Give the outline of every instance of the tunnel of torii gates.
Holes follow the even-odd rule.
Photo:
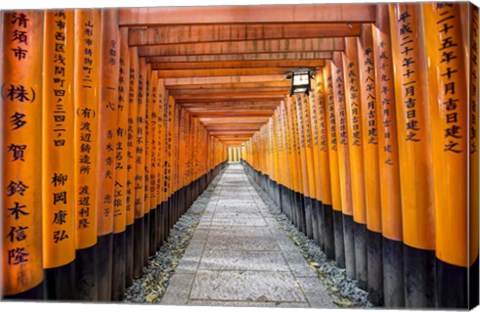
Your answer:
[[[478,41],[478,8],[469,3],[402,3],[398,4],[341,4],[142,8],[3,11],[1,17],[1,111],[3,175],[1,285],[4,298],[99,301],[120,301],[133,279],[141,276],[144,265],[165,241],[174,223],[228,162],[228,148],[237,148],[244,168],[300,230],[322,248],[326,255],[369,292],[372,304],[389,307],[472,307],[478,303]],[[286,74],[300,68],[312,69],[311,92],[290,94],[291,83]]]

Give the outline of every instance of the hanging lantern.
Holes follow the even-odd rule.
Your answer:
[[[310,70],[311,69],[305,68],[307,69],[299,69],[291,72],[286,78],[291,79],[291,87],[290,96],[294,94],[295,93],[303,93],[307,95],[309,95],[310,90],[311,92],[311,88],[310,79],[312,78],[312,74]]]

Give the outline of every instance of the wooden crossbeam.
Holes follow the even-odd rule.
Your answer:
[[[140,57],[165,56],[192,55],[238,54],[249,53],[275,53],[298,52],[344,51],[344,38],[315,38],[313,39],[303,39],[263,40],[235,41],[226,41],[210,43],[196,43],[168,45],[142,46],[137,49]]]
[[[285,24],[242,24],[220,25],[199,25],[177,26],[165,26],[143,29],[134,28],[129,30],[129,46],[143,46],[163,44],[191,43],[229,41],[282,39],[315,38],[328,37],[351,37],[360,35],[360,24],[340,23],[315,23]]]
[[[169,70],[157,70],[159,78],[177,78],[200,77],[232,76],[263,75],[287,75],[291,71],[296,69],[295,67],[289,68],[268,68],[239,68],[217,69],[195,69],[191,70],[187,69]]]
[[[170,94],[176,94],[173,92],[184,90],[188,91],[189,90],[204,90],[207,92],[211,89],[237,89],[242,90],[240,89],[257,88],[255,87],[262,88],[275,88],[279,87],[288,88],[290,87],[290,81],[286,80],[284,81],[258,82],[229,83],[219,83],[203,84],[171,85],[169,86]]]
[[[125,8],[119,9],[119,26],[144,26],[169,25],[215,24],[248,23],[309,23],[314,22],[337,23],[370,23],[375,21],[375,6],[372,4],[304,4],[300,5],[266,5],[244,6],[214,6],[192,7],[167,7],[145,8]]]
[[[161,63],[170,62],[196,62],[219,61],[246,61],[277,60],[313,60],[332,59],[332,52],[279,52],[277,53],[255,53],[233,54],[200,55],[163,56],[145,57],[146,62],[152,63],[157,62]]]
[[[217,61],[195,62],[151,62],[153,70],[177,70],[216,69],[227,69],[250,68],[290,68],[307,67],[312,68],[323,67],[325,63],[324,60],[256,60],[254,61]]]
[[[171,86],[178,85],[203,85],[217,83],[242,83],[246,82],[250,83],[287,81],[286,75],[280,74],[275,75],[266,75],[244,76],[216,77],[193,77],[175,78],[171,78],[165,79],[165,85],[167,88]]]

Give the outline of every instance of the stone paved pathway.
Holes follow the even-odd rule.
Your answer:
[[[251,185],[240,164],[232,164],[224,173],[204,213],[189,245],[172,278],[161,303],[171,305],[206,305],[239,306],[304,307],[327,308],[336,307],[323,285],[297,248],[272,217],[267,207]]]

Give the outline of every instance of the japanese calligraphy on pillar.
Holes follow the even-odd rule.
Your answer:
[[[463,58],[464,49],[461,41],[461,23],[458,6],[451,3],[437,3],[434,10],[437,34],[435,37],[438,41],[437,48],[439,59],[438,67],[440,72],[439,81],[439,97],[443,100],[441,112],[444,116],[443,134],[444,140],[444,151],[450,153],[464,153],[467,149],[466,143],[467,131],[466,123],[467,115],[466,105],[462,105],[466,99],[466,93],[462,91],[465,86],[465,70]]]
[[[458,209],[458,207],[467,207],[468,141],[468,88],[466,55],[468,55],[467,44],[463,38],[461,4],[443,3],[426,3],[423,8],[426,33],[437,32],[427,48],[427,55],[435,67],[429,67],[429,93],[430,97],[429,108],[430,124],[432,135],[431,143],[432,149],[433,187],[436,229],[435,240],[436,254],[438,258],[449,263],[464,267],[468,267],[467,250],[468,240],[466,231],[468,216],[466,209]],[[446,180],[445,172],[451,172]]]
[[[473,264],[478,257],[478,236],[479,227],[478,223],[479,203],[479,193],[478,195],[479,179],[478,167],[479,163],[478,156],[479,131],[478,124],[479,94],[479,38],[479,9],[470,3],[471,17],[471,41],[470,45],[471,49],[470,68],[471,68],[470,77],[470,157],[470,242],[470,264]]]
[[[3,70],[1,78],[1,101],[3,112],[3,171],[2,234],[3,245],[2,252],[2,260],[3,295],[10,295],[22,293],[39,285],[43,278],[42,243],[42,207],[41,203],[42,179],[42,125],[41,121],[42,111],[42,84],[43,12],[27,11],[4,12],[3,23]]]
[[[127,170],[126,193],[127,226],[133,224],[135,218],[142,217],[137,212],[135,205],[136,196],[135,192],[136,180],[136,154],[137,112],[137,100],[138,92],[137,94],[138,78],[138,65],[137,48],[130,48],[129,53],[130,67],[128,73],[129,84],[128,91],[128,116],[127,139]]]
[[[76,44],[75,55],[75,90],[74,94],[75,122],[75,185],[76,198],[75,202],[76,208],[75,226],[76,230],[76,249],[81,249],[93,246],[96,242],[97,232],[96,203],[96,192],[97,186],[96,179],[98,147],[97,135],[98,131],[99,80],[100,54],[100,10],[75,10],[75,40]]]
[[[376,111],[380,112],[378,120],[383,124],[379,134],[383,134],[381,142],[383,142],[379,149],[379,155],[380,161],[387,165],[392,166],[397,158],[396,154],[398,153],[396,146],[396,128],[395,111],[394,102],[395,104],[393,79],[388,77],[393,77],[393,65],[391,57],[391,46],[388,34],[380,30],[376,30],[374,33],[374,39],[376,43],[375,58],[375,62],[377,69],[376,76],[377,88],[376,93],[378,96],[378,100],[381,107]]]
[[[150,125],[151,136],[150,137],[150,181],[149,189],[150,193],[150,209],[156,208],[157,204],[157,194],[156,189],[157,177],[157,125],[158,117],[157,119],[158,97],[158,75],[156,71],[152,75],[151,90],[151,94]]]
[[[150,211],[150,182],[151,160],[151,134],[152,136],[151,127],[151,117],[152,105],[151,101],[152,87],[152,78],[151,65],[146,63],[146,73],[144,82],[145,84],[145,99],[144,106],[145,104],[144,127],[144,162],[143,160],[144,168],[144,212],[147,213]]]
[[[131,211],[131,205],[127,205],[126,201],[127,197],[127,187],[128,165],[127,160],[129,116],[129,85],[130,81],[129,77],[130,63],[128,44],[128,29],[120,29],[120,46],[118,86],[117,119],[117,127],[115,133],[115,168],[114,199],[113,203],[114,215],[114,233],[119,233],[124,231],[127,223],[127,216]]]
[[[70,128],[74,121],[73,85],[74,47],[73,41],[74,29],[74,11],[46,11],[45,16],[45,30],[44,79],[43,90],[44,102],[43,125],[45,141],[43,148],[43,222],[43,230],[44,268],[58,267],[71,262],[75,258],[74,227],[74,167],[71,161],[74,157],[73,128]]]
[[[417,62],[415,55],[418,53],[415,35],[413,28],[416,32],[417,25],[409,10],[409,6],[404,6],[397,19],[398,30],[397,37],[398,35],[399,55],[401,62],[398,68],[401,85],[400,91],[403,98],[403,102],[405,114],[404,123],[405,121],[406,135],[404,140],[414,142],[421,142],[421,137],[419,134],[421,127],[425,127],[417,117],[417,107],[420,103],[417,104],[416,92],[418,92],[418,84],[417,77],[418,73]]]
[[[347,145],[348,139],[347,134],[346,111],[344,101],[345,101],[344,84],[343,85],[342,70],[339,68],[335,68],[335,82],[336,92],[335,97],[336,101],[340,104],[335,111],[338,115],[339,131],[340,137],[339,144],[343,145]]]
[[[478,8],[472,5],[471,8],[472,12],[471,23],[471,45],[471,71],[470,78],[471,84],[470,93],[471,91],[470,100],[471,100],[470,107],[470,154],[478,154],[478,120],[479,98],[479,89],[478,91],[479,83],[479,13]]]
[[[330,137],[329,146],[332,151],[337,151],[337,143],[336,130],[335,113],[334,98],[333,83],[333,79],[331,74],[325,74],[326,78],[327,102],[327,108],[329,128],[330,134],[329,139]]]
[[[362,80],[361,85],[365,87],[361,90],[365,93],[366,110],[367,122],[365,126],[368,130],[367,134],[367,144],[377,145],[378,143],[377,134],[378,136],[376,121],[376,109],[375,86],[375,77],[374,62],[373,60],[374,56],[372,48],[369,46],[364,49],[359,51],[359,53],[363,53],[363,64],[359,64],[360,70],[362,71],[361,76]],[[387,81],[391,79],[384,74],[381,74],[381,81]]]
[[[97,220],[98,236],[112,233],[113,229],[115,173],[115,133],[117,129],[118,89],[119,61],[119,32],[117,24],[118,17],[118,13],[116,9],[104,9],[102,12],[102,58],[101,87],[100,92],[99,125],[98,136],[99,142],[98,165],[97,177],[98,181],[97,192]]]
[[[139,68],[137,90],[137,114],[136,125],[137,123],[136,134],[135,149],[136,153],[135,160],[136,169],[134,185],[135,185],[135,218],[143,217],[144,213],[144,196],[145,192],[144,188],[145,170],[144,159],[145,161],[145,114],[146,110],[145,93],[145,79],[146,77],[145,62],[139,61]]]

